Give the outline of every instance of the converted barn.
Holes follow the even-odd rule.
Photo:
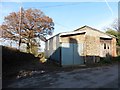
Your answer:
[[[99,62],[101,56],[102,57],[106,57],[108,55],[114,57],[116,56],[116,38],[114,36],[110,35],[107,34],[91,27],[87,26],[84,26],[76,30],[69,32],[60,33],[52,37],[46,41],[45,46],[45,54],[47,58],[56,62],[62,66],[73,65],[80,65],[88,63],[92,63]]]

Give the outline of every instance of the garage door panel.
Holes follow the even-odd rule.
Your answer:
[[[73,44],[67,43],[62,43],[62,64],[65,65],[72,65],[73,63]]]
[[[83,58],[81,55],[82,55],[83,51],[83,44],[74,44],[74,51],[73,49],[74,55],[73,53],[74,63],[75,65],[79,64],[83,64],[84,63]]]
[[[67,43],[62,43],[62,50],[61,48],[62,52],[61,50],[62,55],[61,53],[62,59],[62,65],[77,65],[84,64],[84,61],[82,56],[81,56],[83,52],[83,44]]]

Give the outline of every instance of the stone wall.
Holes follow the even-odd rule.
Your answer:
[[[112,47],[112,56],[115,57],[117,56],[116,49],[116,39],[114,38],[113,37],[111,45]]]
[[[113,52],[111,54],[114,57],[118,55],[116,54],[116,38],[110,36],[102,32],[97,30],[94,30],[90,28],[87,28],[87,27],[83,29],[86,30],[86,39],[88,37],[88,40],[85,41],[89,44],[94,42],[96,45],[93,44],[89,45],[89,47],[87,49],[89,49],[89,47],[91,47],[91,50],[94,49],[93,52],[90,52],[90,50],[87,50],[88,53],[86,55],[89,55],[89,54],[92,55],[93,53],[94,55],[99,55],[100,56],[100,37],[105,37],[105,38],[112,38],[112,40],[111,40],[111,49],[110,50],[111,50],[110,52]],[[90,38],[90,41],[89,41],[89,38]],[[94,38],[91,38],[94,37]],[[92,39],[93,39],[93,40]],[[107,41],[107,40],[106,40]],[[106,42],[107,43],[107,42]],[[94,48],[93,48],[94,47]],[[98,52],[99,51],[99,52]]]
[[[99,56],[100,52],[100,44],[99,37],[95,37],[86,35],[85,39],[86,45],[85,52],[86,50],[86,55],[91,56]]]

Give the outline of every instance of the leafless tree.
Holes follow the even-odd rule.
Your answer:
[[[54,27],[54,23],[52,19],[44,14],[41,10],[35,9],[30,9],[32,8],[25,10],[23,10],[23,7],[21,12],[13,12],[9,14],[9,15],[4,18],[4,21],[2,25],[1,24],[2,36],[4,38],[10,38],[8,39],[19,41],[19,46],[22,43],[26,43],[28,48],[32,47],[31,46],[36,44],[35,38],[38,37],[43,40],[45,41],[47,35],[51,35],[53,33]]]

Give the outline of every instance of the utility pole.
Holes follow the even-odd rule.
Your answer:
[[[20,5],[20,12],[19,25],[19,49],[20,51],[21,39],[21,30],[22,18],[22,7]]]

